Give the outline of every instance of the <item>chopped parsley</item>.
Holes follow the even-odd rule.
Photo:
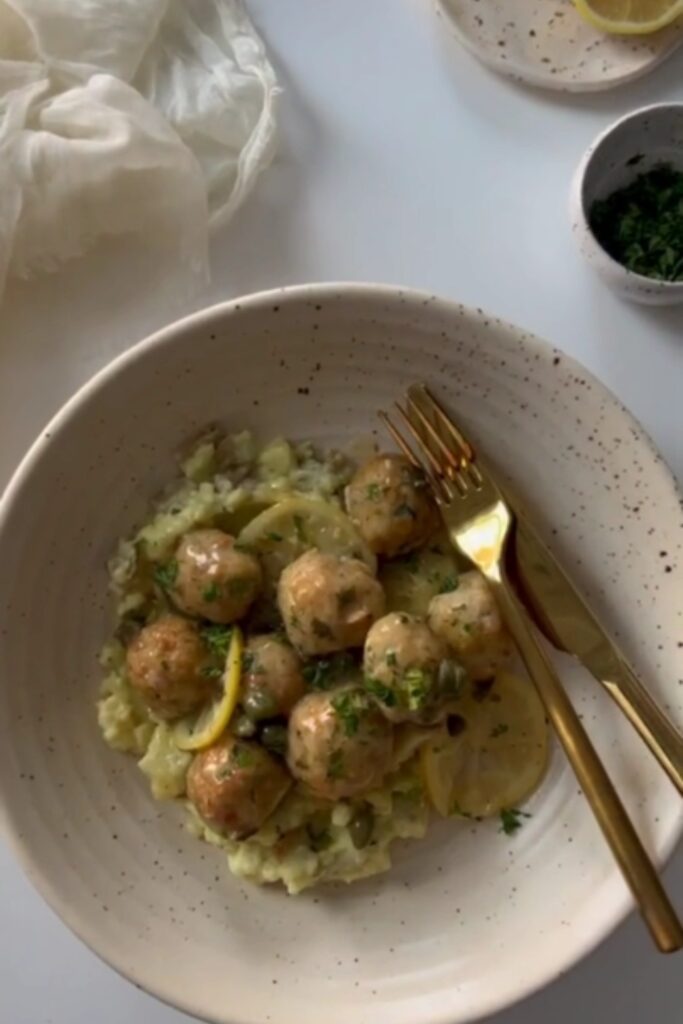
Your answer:
[[[404,675],[402,681],[406,691],[406,701],[408,709],[412,711],[417,711],[422,710],[429,701],[430,692],[430,679],[423,669],[417,668],[411,668]]]
[[[223,673],[223,669],[218,666],[206,665],[201,670],[201,675],[206,678],[213,679],[217,679],[221,677]]]
[[[508,836],[515,834],[521,827],[523,823],[522,818],[528,818],[532,815],[517,809],[503,809],[500,813],[501,827],[500,831],[504,832]]]
[[[213,655],[220,658],[224,661],[226,659],[230,644],[232,631],[229,627],[218,625],[212,625],[204,627],[201,631],[201,635],[205,644]]]
[[[205,602],[214,602],[220,598],[222,590],[220,584],[213,582],[205,588],[202,594],[202,597]]]
[[[254,764],[254,752],[245,744],[237,742],[233,747],[231,753],[231,761],[239,768],[245,768]]]
[[[155,582],[165,591],[171,590],[174,586],[176,582],[178,573],[178,563],[174,558],[167,562],[158,565],[154,567],[153,575]]]
[[[394,650],[389,650],[386,654],[385,659],[386,665],[393,668],[397,666],[397,656]]]
[[[365,684],[366,690],[381,703],[387,707],[394,707],[397,703],[397,696],[393,689],[375,678],[369,677],[365,677]]]
[[[683,172],[666,163],[660,163],[638,177],[627,186],[617,190],[603,200],[597,200],[592,204],[589,215],[590,224],[597,240],[606,252],[630,271],[654,279],[671,282],[683,281]]]
[[[353,659],[346,651],[329,658],[322,658],[309,662],[303,666],[303,678],[312,690],[326,690],[332,687],[340,677],[353,666]]]
[[[381,496],[381,489],[378,483],[370,483],[366,488],[366,498],[371,501],[377,501]]]
[[[277,543],[281,542],[284,539],[282,534],[273,531],[266,533],[266,539],[272,542]]]
[[[367,703],[361,691],[343,691],[331,700],[332,706],[343,727],[344,733],[347,737],[355,736],[359,728],[362,714],[367,708]]]

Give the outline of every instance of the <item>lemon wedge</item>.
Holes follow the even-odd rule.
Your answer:
[[[442,816],[457,814],[480,818],[490,816],[519,805],[539,786],[547,767],[549,746],[549,732],[544,710],[532,682],[504,671],[496,679],[490,691],[482,698],[473,693],[464,697],[459,710],[464,727],[454,736],[444,726],[421,748],[420,765],[424,786],[432,806]]]
[[[173,728],[173,736],[176,746],[182,751],[195,751],[204,749],[217,741],[225,730],[230,720],[238,701],[242,668],[243,638],[239,627],[233,626],[223,677],[223,687],[221,695],[201,710],[198,716],[181,719]]]
[[[609,34],[636,35],[644,35],[653,33],[669,25],[683,15],[683,0],[574,0],[576,8],[581,16],[596,28]]]
[[[238,537],[238,544],[258,554],[267,580],[272,585],[277,582],[283,569],[310,548],[317,548],[324,553],[357,558],[367,563],[374,573],[376,566],[375,557],[358,533],[346,514],[338,507],[321,499],[294,496],[277,503],[260,514],[242,530]]]

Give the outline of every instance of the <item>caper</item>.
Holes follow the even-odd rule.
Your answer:
[[[261,731],[260,738],[263,745],[272,752],[284,756],[287,750],[288,735],[286,726],[278,723],[271,723],[264,726]]]
[[[254,736],[256,732],[256,726],[252,719],[245,714],[241,714],[236,718],[233,730],[234,734],[241,738],[250,738]]]
[[[372,807],[368,804],[362,804],[355,812],[348,826],[349,833],[353,844],[356,849],[362,849],[366,847],[371,840],[374,827],[374,812]]]
[[[331,837],[328,830],[329,826],[329,814],[324,811],[316,811],[307,824],[306,828],[310,849],[316,852],[318,852],[328,847],[331,842]]]
[[[254,722],[274,717],[277,713],[278,709],[277,702],[274,697],[267,689],[259,688],[249,688],[242,700],[243,709],[246,715]]]
[[[441,692],[445,695],[455,698],[461,696],[465,678],[465,674],[462,667],[459,663],[452,659],[446,659],[441,660],[438,671],[438,682]]]

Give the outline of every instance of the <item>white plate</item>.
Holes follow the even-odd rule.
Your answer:
[[[30,878],[71,928],[116,969],[161,998],[197,1016],[226,1024],[456,1024],[497,1011],[564,972],[609,932],[632,905],[625,887],[560,752],[529,808],[533,815],[513,839],[500,834],[496,821],[480,826],[457,821],[434,824],[426,840],[399,849],[393,872],[364,883],[291,898],[278,889],[258,889],[230,878],[222,854],[187,835],[180,807],[154,803],[134,762],[105,748],[95,721],[96,652],[112,626],[104,564],[117,539],[143,517],[148,502],[174,471],[173,449],[207,421],[334,444],[378,429],[376,414],[416,378],[426,379],[442,395],[558,533],[551,536],[670,712],[683,723],[683,651],[680,647],[683,582],[683,528],[674,481],[637,424],[610,394],[580,366],[522,331],[471,310],[421,294],[374,286],[332,285],[287,289],[225,304],[169,327],[112,363],[71,401],[41,436],[7,490],[0,512],[0,817]],[[563,662],[564,677],[649,849],[664,859],[683,826],[681,801],[640,741],[598,686]],[[643,933],[643,955],[655,955]]]
[[[654,35],[643,37],[613,37],[598,32],[580,17],[571,0],[436,0],[437,12],[462,45],[483,62],[502,74],[536,86],[568,92],[596,91],[610,88],[637,78],[655,67],[683,42],[683,24],[674,25]]]

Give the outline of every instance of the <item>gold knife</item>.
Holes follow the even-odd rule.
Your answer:
[[[534,620],[542,632],[557,649],[575,656],[601,684],[621,709],[647,745],[680,793],[683,794],[683,736],[658,706],[599,623],[597,618],[558,562],[515,503],[517,526],[514,551],[516,563],[513,567],[523,599]]]

